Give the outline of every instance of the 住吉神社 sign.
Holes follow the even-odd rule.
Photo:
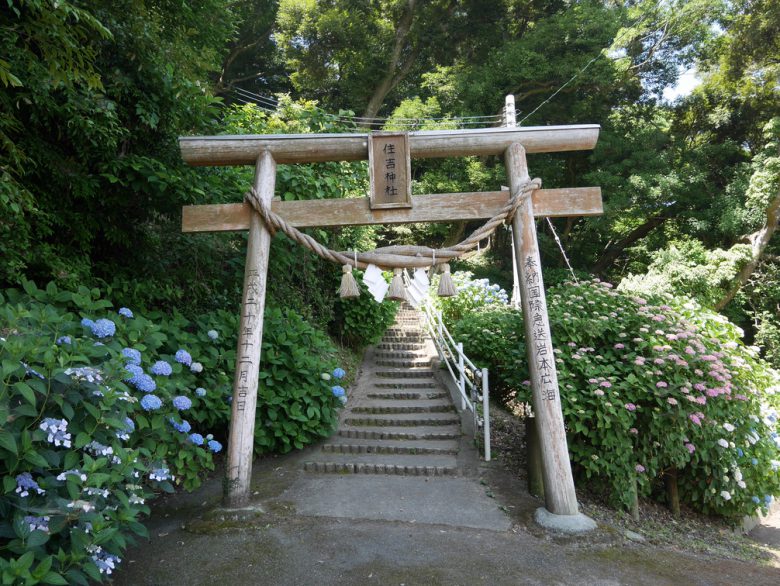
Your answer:
[[[374,209],[411,207],[411,174],[408,135],[404,133],[373,133],[368,137],[369,153],[370,187],[370,207]]]

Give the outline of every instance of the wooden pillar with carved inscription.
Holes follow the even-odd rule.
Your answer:
[[[231,423],[229,433],[224,504],[232,509],[245,506],[249,501],[259,368],[263,328],[263,319],[271,235],[257,212],[251,211],[238,341],[236,368],[234,378]],[[257,158],[254,187],[260,199],[270,205],[274,193],[276,176],[276,163],[269,151],[265,151]]]
[[[548,511],[556,515],[578,515],[578,509],[567,445],[558,384],[555,357],[552,344],[533,209],[532,197],[528,197],[518,208],[512,221],[514,248],[519,275],[519,281],[533,401],[539,443],[541,448],[545,503]],[[506,149],[505,158],[511,193],[514,197],[529,178],[524,146],[515,142]]]

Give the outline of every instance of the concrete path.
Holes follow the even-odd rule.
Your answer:
[[[780,569],[684,554],[635,543],[610,526],[581,537],[554,535],[533,524],[533,513],[542,503],[527,494],[526,487],[496,464],[481,462],[468,437],[461,436],[448,394],[430,374],[431,349],[421,340],[408,340],[403,324],[367,356],[340,422],[339,432],[324,442],[297,453],[258,460],[252,472],[253,506],[241,511],[220,510],[221,480],[213,479],[194,494],[180,494],[158,503],[149,524],[150,540],[130,549],[114,581],[120,585],[166,585],[249,584],[289,586],[322,585],[402,585],[629,584],[741,584],[778,586]],[[387,361],[415,361],[412,366]]]

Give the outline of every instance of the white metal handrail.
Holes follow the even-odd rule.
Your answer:
[[[427,300],[420,305],[425,317],[426,328],[433,341],[440,359],[446,366],[452,379],[458,387],[461,400],[461,411],[468,409],[472,413],[476,434],[481,427],[484,434],[484,455],[485,461],[491,461],[488,368],[479,368],[463,353],[463,344],[455,341],[443,322],[441,313]],[[480,414],[477,406],[481,403],[482,413]]]

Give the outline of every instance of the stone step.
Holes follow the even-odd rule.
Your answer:
[[[396,414],[392,416],[385,417],[377,416],[370,416],[348,417],[344,419],[344,423],[351,426],[364,427],[368,426],[373,427],[406,427],[429,426],[438,426],[457,425],[459,421],[458,417],[449,413],[430,413],[423,416],[416,414]]]
[[[420,369],[407,369],[385,370],[377,370],[375,374],[378,377],[383,378],[406,379],[425,379],[434,377],[434,371],[429,368],[424,368]]]
[[[417,335],[411,336],[404,336],[384,335],[381,340],[381,344],[417,344],[419,347],[424,345],[426,338],[422,336]]]
[[[397,325],[395,326],[390,326],[384,333],[385,336],[424,336],[424,330],[417,325],[411,326],[413,325],[404,326],[406,325]]]
[[[414,381],[404,380],[398,380],[394,381],[383,381],[374,383],[375,388],[390,389],[396,389],[400,390],[407,389],[425,389],[438,388],[439,384],[434,380],[429,381],[423,380]]]
[[[376,393],[367,393],[366,398],[374,400],[409,400],[444,399],[449,398],[449,394],[442,392],[378,392]]]
[[[430,359],[430,356],[426,353],[422,351],[415,352],[413,351],[401,351],[379,350],[375,352],[375,358],[383,360],[414,360],[422,358]]]
[[[357,406],[351,409],[351,413],[362,414],[400,414],[423,413],[455,413],[454,407],[450,401],[434,401],[417,399],[419,400],[405,401],[396,400],[386,401],[372,401],[370,404]]]
[[[338,431],[338,436],[345,438],[365,440],[371,440],[414,441],[421,440],[428,441],[451,440],[456,440],[460,438],[461,434],[460,428],[456,426],[445,427],[441,426],[434,427],[423,427],[412,429],[401,427],[376,429],[378,430],[367,429],[343,428]]]
[[[421,342],[410,343],[406,342],[385,342],[377,344],[377,349],[381,350],[400,351],[417,351],[421,350],[425,345]]]
[[[417,455],[456,455],[458,451],[458,442],[454,440],[407,440],[402,442],[387,440],[379,440],[363,439],[358,442],[350,438],[344,438],[343,442],[328,443],[322,446],[322,451],[328,453],[357,454],[394,454]]]
[[[430,466],[364,462],[357,463],[349,462],[306,462],[303,469],[308,472],[343,474],[377,474],[411,476],[455,476],[459,473],[455,466]]]
[[[381,366],[395,368],[413,368],[430,367],[431,361],[429,357],[427,360],[412,360],[408,359],[398,360],[377,358],[374,363],[378,366]]]

